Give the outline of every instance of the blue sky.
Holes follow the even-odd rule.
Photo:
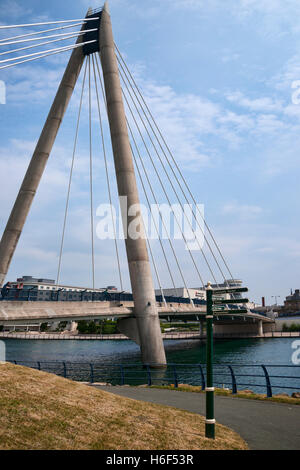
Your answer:
[[[270,304],[272,295],[280,295],[282,301],[292,288],[299,288],[300,256],[299,178],[300,106],[292,103],[292,82],[300,79],[300,3],[295,0],[151,0],[110,0],[110,6],[115,39],[135,76],[189,183],[197,202],[205,204],[206,217],[235,277],[241,278],[250,290],[250,297],[258,302],[264,294]],[[7,88],[7,105],[0,105],[0,182],[1,186],[0,231],[4,229],[7,218],[58,85],[69,53],[65,53],[0,72],[0,79],[5,81]],[[23,273],[55,278],[66,190],[80,89],[79,83],[58,137],[7,278],[14,279]],[[87,110],[85,105],[79,141],[62,273],[63,282],[89,285],[91,281],[89,252]],[[2,24],[15,24],[79,18],[84,17],[88,6],[99,7],[99,3],[83,0],[58,2],[20,1],[0,0]],[[119,284],[114,262],[113,243],[96,240],[97,286]],[[95,160],[95,206],[108,200],[105,186],[104,169],[100,148]],[[190,286],[197,286],[199,282],[189,267],[186,253],[177,248]],[[120,244],[122,255],[122,269],[129,289],[124,249]],[[170,285],[167,274],[162,267],[161,277],[166,288]],[[109,151],[110,171],[113,178],[112,156]]]

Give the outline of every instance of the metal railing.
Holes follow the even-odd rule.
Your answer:
[[[74,334],[66,332],[56,333],[45,333],[25,332],[12,331],[8,332],[0,332],[0,338],[9,339],[17,339],[40,340],[64,340],[68,341],[79,340],[96,340],[100,341],[111,340],[117,341],[122,340],[130,340],[130,338],[122,334],[92,334],[86,333]],[[180,332],[176,333],[163,333],[162,335],[163,339],[167,340],[190,339],[201,339],[199,332]]]
[[[122,340],[129,340],[131,339],[122,334],[91,334],[87,333],[73,334],[64,332],[58,333],[41,333],[29,332],[23,331],[25,332],[14,330],[16,331],[6,331],[0,332],[0,338],[7,339],[45,340],[63,340],[67,341],[90,340],[90,341],[97,340],[112,340],[117,341]],[[225,334],[215,334],[213,338],[216,340],[263,338],[296,338],[300,337],[300,332],[271,332],[269,333],[264,333],[261,337],[257,334],[251,333]],[[175,332],[173,333],[163,333],[163,340],[191,340],[193,339],[198,340],[206,340],[206,333],[200,335],[199,332]]]
[[[214,333],[214,339],[225,339],[246,338],[255,338],[253,337],[262,338],[285,338],[300,337],[300,331],[298,332],[292,332],[272,331],[270,332],[266,332],[261,335],[253,333],[245,333],[241,332],[237,333]]]
[[[129,293],[118,293],[103,291],[104,292],[93,291],[69,291],[62,289],[49,289],[40,290],[36,287],[29,289],[25,289],[9,288],[4,297],[0,295],[0,301],[27,301],[31,302],[38,301],[50,302],[65,301],[71,302],[75,301],[94,302],[104,301],[115,302],[129,302],[133,301],[133,295]],[[165,301],[168,303],[185,304],[190,304],[191,302],[190,298],[186,298],[171,296],[165,296]],[[206,305],[206,301],[197,298],[192,300],[195,305]],[[156,296],[156,301],[162,304],[165,302],[162,296]]]
[[[81,382],[109,384],[114,385],[130,385],[135,386],[148,385],[172,385],[177,389],[180,383],[199,386],[204,390],[206,385],[206,364],[178,364],[170,363],[161,368],[155,368],[150,365],[136,364],[107,364],[96,362],[87,363],[79,362],[44,362],[8,361],[17,365],[21,365],[51,373],[73,380]],[[274,390],[281,393],[289,392],[300,392],[300,366],[294,365],[236,364],[214,363],[214,386],[225,389],[230,390],[232,394],[236,394],[240,391],[251,388],[254,393],[265,393],[267,397],[273,397]],[[285,375],[279,371],[286,371]]]

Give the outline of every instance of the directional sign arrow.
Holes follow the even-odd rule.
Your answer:
[[[233,288],[217,289],[213,289],[213,295],[216,295],[230,293],[235,293],[248,292],[248,288],[244,287],[240,288]]]
[[[223,299],[219,298],[221,299],[213,299],[213,303],[214,305],[229,304],[235,304],[248,303],[249,301],[249,299],[227,299],[229,300],[222,298]]]
[[[227,309],[221,310],[223,309],[216,310],[218,309],[213,309],[213,313],[220,314],[226,313],[227,314],[241,314],[248,313],[248,310],[246,309]]]

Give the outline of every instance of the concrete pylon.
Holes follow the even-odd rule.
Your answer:
[[[16,248],[29,211],[44,171],[47,161],[52,149],[54,142],[74,89],[84,61],[84,55],[81,47],[73,50],[68,64],[40,137],[23,181],[0,243],[0,287],[2,286],[7,273],[14,253]],[[77,44],[82,42],[83,35],[78,37]],[[83,24],[81,30],[84,30],[85,26]]]
[[[262,320],[259,320],[258,323],[258,336],[262,337],[264,333],[263,328],[263,324]]]
[[[134,207],[138,209],[137,214],[141,219],[139,225],[143,226],[140,209],[140,205],[129,138],[123,101],[111,23],[108,5],[106,1],[102,13],[100,31],[100,59],[102,64],[110,129],[119,197],[127,197],[128,208]],[[135,217],[128,216],[127,210],[122,214],[124,228],[126,248],[134,303],[134,309],[143,363],[152,364],[165,364],[166,360],[154,290],[147,248],[146,240],[141,238],[134,240],[128,234],[128,227]],[[120,325],[122,330],[122,321]]]

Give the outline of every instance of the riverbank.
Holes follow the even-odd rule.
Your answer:
[[[95,340],[108,341],[115,340],[129,340],[129,338],[122,334],[108,334],[104,335],[98,334],[76,334],[67,332],[55,333],[22,332],[22,333],[11,332],[7,333],[0,333],[0,338],[7,339],[14,339],[37,340],[85,340],[83,341],[90,340],[88,341]],[[190,339],[201,339],[201,338],[198,332],[183,332],[185,333],[177,332],[179,333],[174,332],[172,333],[163,333],[162,335],[163,339],[169,340]]]
[[[2,332],[0,335],[0,339],[48,340],[90,340],[106,341],[111,340],[129,340],[129,338],[122,334],[108,334],[104,335],[98,334],[80,334],[65,332],[58,333],[30,332]],[[214,339],[245,339],[268,338],[296,338],[300,337],[300,332],[271,332],[265,333],[262,336],[254,334],[220,334],[214,335]],[[196,339],[194,340],[206,339],[205,335],[200,336],[199,332],[173,332],[171,333],[163,333],[162,336],[165,340],[189,340]]]
[[[216,440],[205,438],[205,420],[203,416],[171,407],[140,402],[70,381],[47,373],[9,364],[0,365],[0,449],[5,450],[206,450],[247,450],[247,445],[239,435],[222,425],[216,424]]]
[[[24,365],[31,364],[38,368],[38,362],[43,370],[49,371],[50,364],[61,365],[61,374],[63,374],[63,362],[67,365],[66,375],[74,380],[85,381],[90,380],[90,364],[98,365],[94,369],[94,381],[114,383],[121,379],[121,369],[114,365],[120,365],[124,366],[125,380],[131,385],[147,383],[147,370],[139,371],[140,380],[128,382],[134,371],[141,363],[140,350],[138,345],[128,340],[122,341],[118,340],[102,341],[54,340],[6,339],[0,338],[5,351],[6,360],[10,362],[16,362]],[[220,364],[228,364],[225,368],[220,366],[221,370],[216,370],[215,382],[216,387],[232,387],[232,378],[228,365],[232,366],[236,378],[238,390],[242,388],[247,388],[259,393],[266,393],[266,380],[261,364],[267,365],[274,393],[290,393],[296,391],[295,387],[300,387],[299,376],[300,368],[294,367],[293,358],[295,354],[295,339],[290,337],[279,337],[277,338],[252,338],[217,340],[214,345],[214,362],[216,366]],[[200,369],[195,372],[193,365],[206,363],[206,349],[205,340],[164,340],[166,354],[168,364],[181,364],[177,371],[178,377],[178,383],[187,383],[195,385],[202,385]],[[251,378],[244,380],[250,375],[263,375],[260,379]],[[170,382],[165,383],[174,383],[173,372],[170,368]],[[81,370],[75,369],[71,364],[79,364]],[[283,375],[290,377],[282,379],[272,377]],[[254,388],[254,383],[261,384]],[[241,384],[250,384],[245,387]]]

